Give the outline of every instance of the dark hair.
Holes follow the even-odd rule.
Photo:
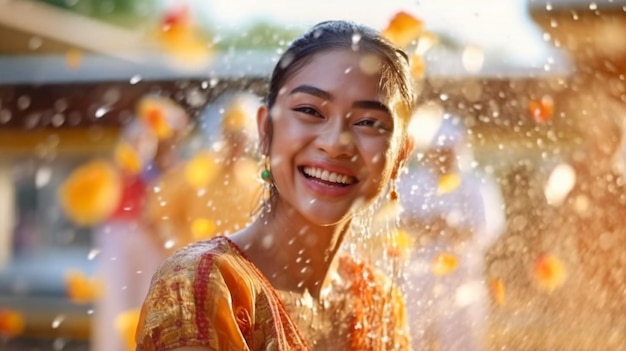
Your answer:
[[[412,105],[415,99],[409,72],[408,57],[406,53],[381,36],[379,32],[367,26],[362,25],[347,21],[326,21],[317,24],[291,44],[284,53],[272,72],[266,104],[271,108],[274,104],[281,88],[287,78],[300,68],[315,54],[329,49],[346,48],[373,54],[383,61],[383,89],[388,90],[392,87],[396,87],[403,101]]]

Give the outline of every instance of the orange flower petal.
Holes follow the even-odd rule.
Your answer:
[[[23,314],[18,311],[13,310],[9,309],[0,308],[0,335],[5,336],[12,337],[17,336],[23,333],[25,329],[26,323]]]
[[[414,40],[418,38],[423,31],[423,22],[406,12],[402,11],[394,15],[386,28],[382,31],[382,35],[398,46],[404,47],[411,43]]]
[[[80,271],[70,270],[65,275],[66,288],[68,297],[72,302],[80,304],[88,303],[93,301],[101,296],[102,287],[100,282],[87,276]]]
[[[499,278],[495,278],[491,280],[490,285],[490,290],[495,302],[499,305],[505,304],[504,303],[505,299],[505,288],[502,279]]]
[[[170,10],[165,15],[162,23],[157,34],[157,38],[167,52],[177,61],[181,63],[196,64],[203,64],[208,62],[212,55],[212,45],[210,41],[203,38],[199,30],[193,22],[189,9],[182,7]]]
[[[528,111],[531,116],[535,121],[540,122],[545,122],[549,120],[553,117],[554,113],[554,102],[551,97],[546,95],[539,100],[530,100],[527,105]]]
[[[156,134],[158,138],[163,139],[171,137],[173,133],[173,131],[167,120],[166,115],[164,108],[146,101],[145,105],[140,106],[140,112],[139,116],[142,121]]]
[[[135,338],[135,332],[139,322],[140,314],[140,309],[132,309],[123,312],[116,316],[114,323],[116,331],[121,337],[125,346],[126,350],[130,351],[134,351],[136,347]]]
[[[431,269],[434,274],[438,276],[441,276],[449,274],[453,272],[457,269],[459,262],[458,258],[454,255],[449,253],[439,253],[435,258],[432,263]]]
[[[562,286],[566,279],[567,275],[565,264],[557,257],[551,254],[545,253],[538,256],[534,263],[534,277],[536,282],[541,289],[547,291],[552,291],[561,286]]]
[[[94,160],[74,170],[66,180],[60,186],[58,194],[61,206],[68,218],[79,225],[93,225],[106,219],[114,211],[118,204],[120,199],[121,187],[120,180],[116,170],[109,162],[101,160]]]

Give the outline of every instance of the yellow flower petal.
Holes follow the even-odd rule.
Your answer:
[[[426,66],[425,62],[422,56],[415,54],[411,57],[410,64],[410,69],[412,77],[416,78],[417,79],[423,78],[424,74],[425,74]]]
[[[438,276],[448,275],[456,270],[458,266],[459,262],[458,258],[454,255],[449,253],[439,253],[435,258],[432,263],[431,269],[433,273]]]
[[[461,182],[461,177],[457,174],[453,173],[449,173],[444,175],[439,178],[437,193],[439,195],[446,194],[454,191],[460,186]]]
[[[138,309],[132,309],[123,312],[116,316],[114,324],[116,330],[121,337],[127,351],[134,351],[136,347],[135,338],[135,332],[139,322],[140,310]]]
[[[76,69],[80,67],[82,60],[83,55],[81,50],[76,49],[71,49],[66,52],[66,62],[68,67],[72,69]]]
[[[193,188],[200,189],[206,187],[214,180],[220,170],[220,167],[215,158],[215,157],[208,152],[199,152],[189,161],[185,164],[184,173],[185,179]]]
[[[114,158],[116,163],[120,168],[125,170],[130,173],[136,174],[140,172],[143,166],[142,161],[138,153],[132,145],[126,142],[121,142],[117,144],[114,153]]]
[[[412,250],[414,245],[414,238],[405,231],[400,229],[399,229],[393,233],[390,239],[389,247],[388,252],[389,256],[394,257],[407,258]]]
[[[203,218],[199,218],[192,221],[191,226],[191,230],[195,241],[196,240],[201,240],[208,239],[213,237],[215,233],[217,228],[216,224],[212,221],[208,219]]]

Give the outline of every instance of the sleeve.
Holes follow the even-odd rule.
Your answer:
[[[137,351],[165,351],[187,346],[203,346],[213,350],[249,350],[248,345],[242,329],[242,322],[249,323],[249,319],[241,319],[241,307],[233,303],[233,295],[222,273],[215,261],[216,255],[208,254],[197,257],[177,253],[168,259],[153,278],[150,289],[143,304],[136,333]],[[247,325],[243,329],[248,331],[251,327]],[[240,296],[234,300],[241,300]]]

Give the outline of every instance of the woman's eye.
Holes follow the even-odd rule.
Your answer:
[[[360,126],[371,127],[376,129],[382,132],[390,130],[383,123],[378,120],[372,119],[366,119],[356,123],[356,125]]]
[[[322,117],[321,113],[319,113],[316,109],[309,107],[298,107],[293,109],[295,111],[309,115],[320,117]]]

